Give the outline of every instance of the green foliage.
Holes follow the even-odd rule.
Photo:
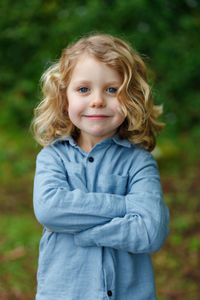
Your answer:
[[[167,133],[176,134],[185,131],[189,132],[196,137],[200,137],[200,130],[197,121],[199,117],[200,101],[199,80],[198,75],[200,64],[200,46],[198,42],[200,25],[200,6],[196,0],[175,1],[169,0],[157,0],[152,2],[145,0],[136,1],[106,0],[58,1],[54,0],[46,1],[36,0],[22,1],[1,0],[0,23],[1,34],[0,41],[1,51],[0,55],[1,71],[1,100],[0,125],[4,127],[12,126],[24,129],[30,124],[33,109],[40,100],[39,85],[39,79],[44,70],[56,59],[60,56],[61,50],[70,42],[91,31],[96,31],[110,33],[128,40],[141,54],[146,56],[146,61],[151,71],[150,75],[153,87],[156,103],[164,103],[165,113],[164,119],[168,125]]]

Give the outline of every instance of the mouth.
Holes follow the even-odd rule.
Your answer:
[[[107,115],[103,115],[97,114],[99,115],[84,115],[85,118],[90,119],[105,119],[110,117]]]

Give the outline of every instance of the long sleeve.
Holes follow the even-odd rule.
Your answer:
[[[147,153],[142,159],[138,160],[138,169],[130,172],[129,191],[127,195],[124,196],[124,201],[126,205],[126,212],[125,216],[112,217],[114,218],[105,224],[99,225],[79,233],[74,236],[75,244],[81,246],[99,246],[110,247],[133,253],[151,253],[157,251],[163,244],[169,232],[169,212],[163,201],[162,192],[160,182],[160,177],[158,172],[157,165],[151,154]]]
[[[35,216],[42,225],[53,231],[63,233],[71,233],[73,234],[100,224],[102,225],[116,217],[122,217],[125,213],[125,205],[123,196],[103,193],[89,193],[81,176],[77,176],[74,184],[75,188],[71,189],[67,181],[64,165],[60,157],[49,146],[40,152],[37,158],[34,186],[33,200]]]

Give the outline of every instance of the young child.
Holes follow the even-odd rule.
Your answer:
[[[144,63],[137,53],[125,42],[112,36],[98,34],[83,38],[63,51],[60,60],[46,71],[42,77],[44,99],[36,109],[33,123],[36,139],[43,147],[37,158],[34,186],[34,209],[37,220],[44,226],[43,235],[40,243],[39,264],[37,276],[38,284],[36,299],[42,300],[156,300],[153,269],[150,254],[161,248],[168,234],[169,212],[163,201],[159,174],[155,160],[150,153],[155,145],[155,134],[162,129],[162,124],[156,120],[162,108],[154,106],[153,99],[147,80],[146,69]]]

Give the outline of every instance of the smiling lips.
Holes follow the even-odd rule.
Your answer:
[[[108,115],[85,115],[83,116],[89,119],[94,119],[98,120],[105,119],[109,117]]]

